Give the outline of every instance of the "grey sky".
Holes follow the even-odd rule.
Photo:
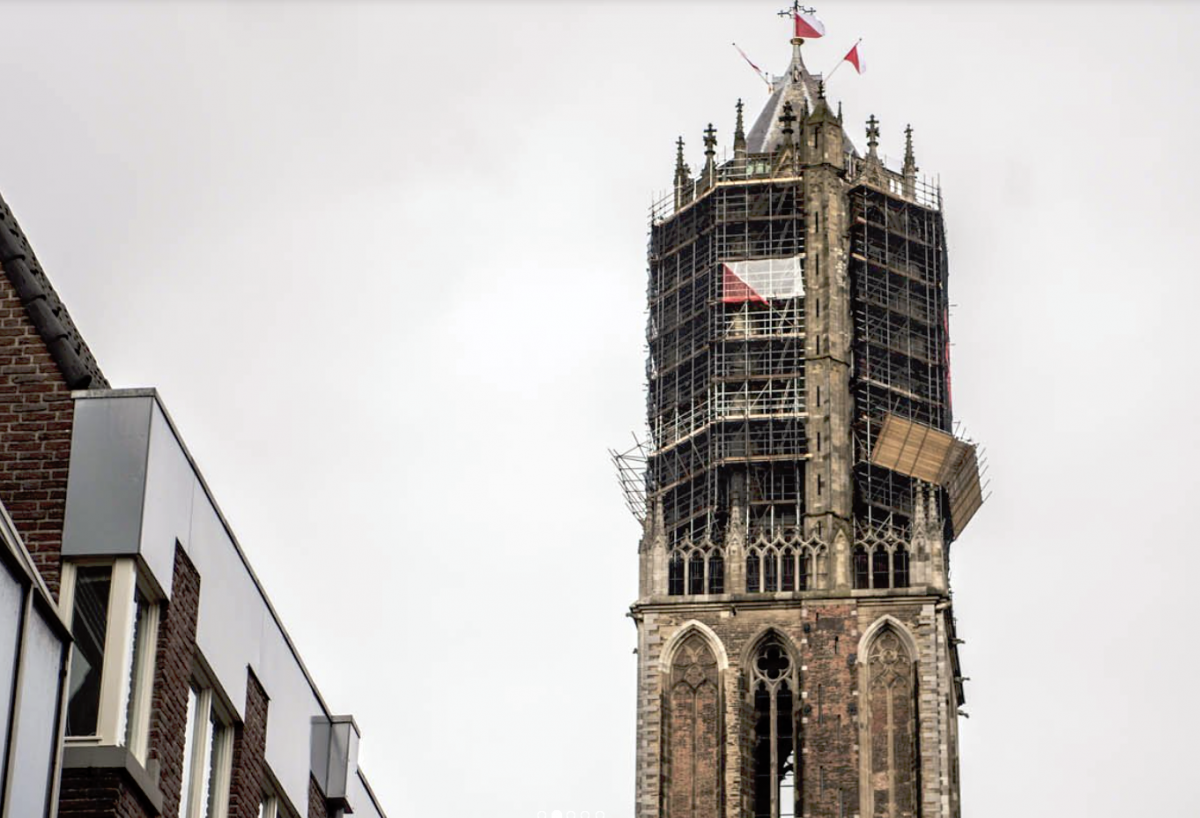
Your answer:
[[[634,784],[634,628],[622,615],[636,594],[636,525],[623,507],[605,452],[643,424],[644,255],[649,194],[670,184],[675,136],[684,133],[693,167],[709,120],[727,143],[739,95],[755,115],[766,91],[729,45],[735,38],[758,64],[780,72],[790,55],[778,0],[728,3],[8,4],[0,6],[4,125],[0,130],[0,186],[109,378],[116,386],[157,386],[331,707],[354,713],[363,729],[363,764],[390,816],[531,818],[554,809],[630,814]],[[839,71],[829,86],[860,146],[865,117],[879,115],[885,153],[900,154],[904,124],[914,124],[918,164],[943,180],[950,240],[955,414],[988,449],[994,494],[954,549],[953,570],[970,717],[961,725],[963,798],[973,818],[1189,814],[1200,717],[1189,704],[1196,680],[1194,519],[1200,173],[1196,164],[1200,7],[1187,4],[844,3],[820,6],[830,36],[804,47],[810,69],[827,72],[860,35],[869,72]]]

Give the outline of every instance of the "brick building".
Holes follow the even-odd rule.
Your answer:
[[[718,159],[716,130],[708,126],[702,168],[693,174],[678,143],[673,190],[652,212],[649,251],[648,443],[617,459],[628,475],[644,469],[644,485],[629,479],[631,506],[642,520],[639,598],[630,611],[638,629],[637,816],[641,818],[882,818],[959,816],[957,716],[964,699],[948,580],[949,550],[981,503],[976,446],[953,435],[950,392],[946,247],[940,191],[919,178],[909,128],[902,167],[887,168],[878,153],[879,122],[868,121],[865,155],[855,148],[819,77],[807,71],[797,36],[787,72],[774,79],[767,104],[747,132],[739,101],[730,152]]]
[[[47,816],[120,816],[124,818],[329,818],[342,815],[384,816],[357,762],[359,731],[353,719],[329,710],[155,390],[112,390],[51,285],[7,205],[0,200],[0,525],[0,698],[0,818]]]

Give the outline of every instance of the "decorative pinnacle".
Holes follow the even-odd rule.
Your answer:
[[[908,124],[905,130],[906,140],[905,163],[907,164],[915,162],[912,134],[913,130],[911,124]]]
[[[710,122],[704,133],[705,155],[711,159],[715,153],[716,139],[716,130]]]
[[[820,99],[825,99],[826,94],[825,91],[825,82],[823,78],[818,82],[818,95]]]
[[[739,98],[736,105],[736,121],[735,138],[744,138],[743,110],[743,101]]]
[[[794,123],[798,120],[794,113],[792,104],[789,100],[784,102],[783,111],[779,118],[780,123],[783,125],[782,132],[790,142],[790,138],[794,132]]]
[[[872,156],[877,154],[878,139],[880,132],[879,127],[879,122],[873,113],[867,122],[866,135],[867,133],[869,151]]]
[[[684,171],[686,168],[684,161],[684,141],[681,135],[677,140],[677,156],[676,171],[679,172]]]
[[[839,124],[843,124],[843,119],[842,102],[843,101],[839,100],[837,116],[838,122]]]

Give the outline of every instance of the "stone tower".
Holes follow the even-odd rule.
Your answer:
[[[940,192],[918,179],[910,128],[902,169],[888,169],[878,154],[879,122],[868,121],[866,155],[858,153],[825,95],[824,83],[805,68],[801,39],[792,39],[792,61],[747,134],[739,101],[731,153],[718,159],[716,128],[705,129],[703,167],[693,175],[678,144],[673,191],[652,212],[649,258],[648,442],[643,447],[646,492],[631,503],[642,520],[639,598],[630,611],[638,630],[637,817],[642,818],[950,818],[958,815],[957,717],[963,696],[948,578],[949,547],[982,502],[975,446],[953,436],[950,395],[946,248]]]

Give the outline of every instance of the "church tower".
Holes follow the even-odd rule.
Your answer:
[[[866,154],[857,151],[819,76],[808,72],[797,36],[787,72],[774,79],[767,103],[747,132],[739,100],[730,152],[718,158],[717,130],[710,124],[703,134],[704,160],[697,174],[686,164],[683,139],[677,145],[673,190],[652,211],[649,248],[648,441],[637,450],[645,481],[632,491],[631,506],[642,521],[639,597],[630,612],[638,628],[637,817],[647,818],[951,818],[960,816],[956,721],[964,699],[948,578],[949,548],[982,502],[976,447],[954,435],[950,390],[947,253],[940,191],[919,178],[909,128],[902,168],[887,168],[877,149],[883,128],[873,116],[866,125]],[[634,456],[617,456],[628,476]]]

